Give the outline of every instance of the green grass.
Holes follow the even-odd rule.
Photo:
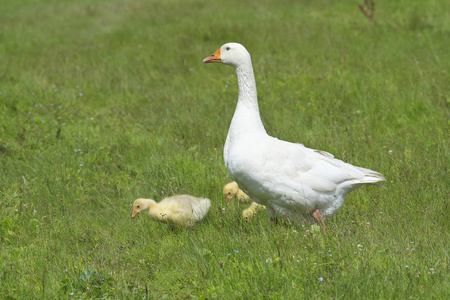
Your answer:
[[[375,26],[357,8],[358,1],[191,1],[2,1],[0,17],[0,299],[98,299],[266,298],[368,299],[445,299],[450,297],[450,237],[448,155],[450,84],[450,6],[448,1],[376,1]],[[244,44],[252,55],[263,121],[270,135],[332,153],[339,159],[384,173],[387,189],[366,186],[350,194],[340,212],[328,221],[328,235],[310,233],[300,222],[272,226],[263,213],[247,224],[240,216],[244,206],[234,203],[226,208],[221,186],[230,181],[221,154],[238,93],[234,70],[227,66],[202,64],[202,59],[230,40]],[[212,208],[204,221],[191,230],[170,230],[166,225],[152,222],[144,215],[131,219],[131,202],[140,196],[159,200],[165,196],[184,193],[211,198]]]

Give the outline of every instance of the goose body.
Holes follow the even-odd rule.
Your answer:
[[[180,226],[190,226],[204,218],[208,211],[211,205],[210,199],[204,198],[200,198],[188,195],[178,195],[166,198],[165,198],[159,202],[151,199],[146,199],[142,198],[136,199],[133,205],[133,212],[132,216],[133,218],[142,211],[147,210],[150,216],[153,220]]]
[[[265,205],[267,214],[270,218],[302,216],[308,219],[312,218],[325,227],[321,216],[330,217],[336,213],[341,207],[347,194],[353,190],[364,184],[372,184],[385,180],[382,174],[371,170],[351,165],[335,158],[328,152],[308,148],[301,144],[282,141],[267,134],[261,121],[258,104],[256,87],[250,54],[242,45],[235,43],[229,43],[224,45],[212,55],[205,58],[204,62],[219,62],[234,66],[237,74],[239,90],[239,97],[235,112],[231,122],[224,148],[224,157],[225,165],[232,179],[236,181],[241,189],[255,202]]]

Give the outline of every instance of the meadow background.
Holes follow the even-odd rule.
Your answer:
[[[427,1],[376,1],[375,22],[369,21],[356,6],[364,1],[242,1],[206,1],[82,0],[78,1],[34,0],[1,0],[0,11],[0,298],[5,299],[215,299],[251,298],[374,299],[450,299],[450,227],[448,153],[450,86],[450,2],[443,0]],[[252,55],[263,122],[272,136],[327,151],[352,164],[376,170],[386,175],[385,189],[369,185],[349,194],[341,211],[328,221],[328,235],[312,232],[307,224],[293,222],[272,226],[265,214],[258,214],[250,223],[241,220],[242,204],[226,206],[221,187],[230,180],[223,163],[222,150],[239,91],[233,67],[202,64],[202,60],[230,40],[244,44]],[[152,222],[144,213],[131,220],[131,205],[136,197],[159,199],[181,192],[210,198],[213,205],[205,220],[192,229],[171,231],[166,225]]]

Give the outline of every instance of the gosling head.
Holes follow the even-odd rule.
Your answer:
[[[132,218],[133,218],[142,211],[150,209],[149,208],[149,202],[154,201],[150,199],[139,198],[134,201],[133,208]]]
[[[237,193],[239,189],[239,188],[237,183],[233,181],[234,182],[229,183],[223,187],[223,192],[226,198],[227,205],[229,205],[231,201],[231,200]]]

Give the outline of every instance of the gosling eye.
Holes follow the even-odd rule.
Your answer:
[[[228,192],[228,195],[232,193],[230,192]]]
[[[137,207],[138,208],[140,208],[139,204]]]
[[[231,48],[230,47],[226,47],[226,49],[228,52]]]

